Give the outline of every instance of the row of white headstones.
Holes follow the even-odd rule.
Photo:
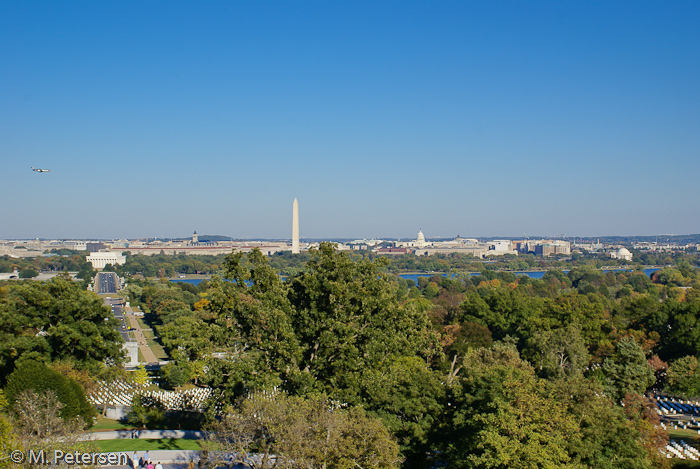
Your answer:
[[[150,389],[119,380],[108,383],[101,383],[96,390],[88,395],[89,401],[94,405],[102,405],[127,406],[131,405],[134,395],[139,395],[156,400],[167,410],[202,410],[204,407],[204,403],[211,395],[211,389],[198,387],[173,391],[158,390]]]

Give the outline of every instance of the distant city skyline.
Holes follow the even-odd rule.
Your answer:
[[[554,235],[546,235],[534,233],[519,236],[497,235],[492,236],[464,235],[460,234],[449,236],[425,236],[425,239],[432,240],[471,239],[510,239],[514,240],[537,239],[565,239],[570,241],[578,239],[585,239],[592,240],[598,238],[602,239],[613,238],[655,238],[653,242],[664,243],[673,238],[684,237],[700,237],[700,233],[642,235],[638,234],[624,235],[606,234],[590,236],[581,236],[562,233]],[[173,241],[192,240],[192,235],[188,236],[149,236],[92,238],[88,237],[60,238],[52,237],[0,238],[0,241],[68,240],[85,241],[116,241],[122,239],[127,239],[131,241],[142,240],[154,240]],[[387,241],[401,241],[416,240],[417,234],[412,236],[385,236],[363,237],[344,236],[340,237],[299,237],[300,241],[310,242],[342,240],[343,242],[380,240]],[[291,246],[294,237],[267,238],[259,237],[234,237],[219,233],[207,233],[199,236],[203,242],[208,242],[210,237],[222,237],[229,240],[242,242],[247,241],[289,241]]]
[[[242,238],[291,239],[289,205],[298,197],[302,239],[372,237],[389,234],[410,239],[421,227],[427,237],[500,237],[569,235],[582,237],[700,233],[700,79],[700,2],[579,2],[305,2],[96,2],[6,1],[0,19],[0,163],[0,239],[55,238],[120,238],[186,236],[193,231]]]

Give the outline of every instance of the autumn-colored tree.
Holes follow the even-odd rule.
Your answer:
[[[566,413],[565,407],[550,396],[545,387],[545,383],[537,378],[532,367],[520,358],[515,348],[498,342],[492,348],[472,350],[464,360],[464,375],[454,382],[450,390],[448,417],[442,438],[442,449],[436,457],[448,466],[456,468],[552,468],[576,468],[567,450],[567,441],[578,438],[578,428],[574,419]]]
[[[614,403],[603,391],[603,387],[598,383],[579,376],[564,380],[553,380],[548,382],[556,400],[564,406],[568,414],[578,422],[579,436],[566,440],[566,449],[573,463],[587,469],[626,469],[630,468],[649,469],[655,468],[654,457],[645,448],[646,443],[639,428],[625,413],[622,407]]]
[[[207,441],[202,443],[211,465],[217,466],[223,463],[234,463],[245,464],[254,469],[268,468],[272,465],[277,468],[342,469],[355,467],[385,469],[397,468],[401,461],[397,444],[379,420],[369,418],[361,408],[346,409],[323,397],[313,397],[306,399],[298,397],[289,397],[277,391],[255,393],[243,399],[221,419],[211,426]]]
[[[665,448],[669,441],[669,434],[661,425],[661,421],[654,403],[648,398],[639,394],[627,393],[623,401],[624,403],[624,411],[634,428],[639,432],[641,444],[648,458],[652,463],[654,468],[663,469],[670,467],[669,461],[662,452]]]
[[[77,417],[69,418],[62,418],[62,411],[65,407],[54,391],[48,390],[37,392],[30,390],[24,390],[15,396],[12,411],[15,439],[21,447],[32,450],[36,453],[43,450],[46,455],[52,455],[55,450],[66,452],[78,451],[83,452],[96,452],[97,448],[94,442],[85,437],[84,424],[83,420]],[[22,465],[28,469],[33,467],[27,459]],[[86,465],[89,469],[94,466]]]

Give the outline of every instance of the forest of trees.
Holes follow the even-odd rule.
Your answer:
[[[529,453],[536,460],[521,467],[664,467],[657,458],[659,446],[665,441],[655,415],[641,396],[652,385],[687,395],[700,395],[693,358],[700,353],[700,337],[694,327],[700,307],[698,276],[693,265],[685,258],[654,274],[654,281],[640,271],[603,272],[585,264],[567,273],[552,269],[541,280],[487,269],[480,276],[420,277],[418,283],[388,274],[389,259],[364,259],[335,251],[328,243],[311,255],[298,274],[282,280],[271,260],[258,253],[229,255],[224,265],[227,282],[216,279],[199,285],[135,282],[128,288],[133,300],[142,304],[175,361],[163,371],[172,384],[205,383],[221,391],[215,408],[234,408],[250,390],[278,389],[292,396],[306,397],[320,394],[366,411],[382,421],[399,443],[405,468],[444,463],[452,467],[498,467],[490,457],[510,462],[502,467],[518,467],[511,462]],[[503,442],[512,441],[512,454],[497,454]],[[612,452],[619,461],[601,464]],[[226,354],[227,359],[211,359],[213,352]]]
[[[0,466],[7,467],[9,453],[14,449],[96,451],[94,443],[80,438],[85,428],[92,426],[96,410],[86,399],[86,392],[94,386],[95,380],[124,371],[120,367],[123,357],[121,336],[117,331],[118,322],[96,294],[84,290],[80,282],[73,281],[66,273],[45,282],[31,281],[0,282],[0,387],[0,447],[2,451]]]
[[[31,258],[16,258],[5,255],[0,256],[0,272],[7,273],[18,270],[21,276],[23,271],[30,270],[36,272],[44,271],[57,272],[78,272],[78,278],[84,279],[94,277],[94,272],[91,264],[86,261],[87,251],[60,250],[51,253],[51,256],[42,256]]]
[[[684,396],[700,396],[700,328],[695,327],[700,315],[700,279],[693,256],[675,256],[670,266],[648,276],[640,271],[603,272],[584,262],[567,272],[551,269],[540,280],[485,268],[480,275],[420,277],[417,283],[390,274],[391,260],[339,252],[328,242],[302,258],[266,257],[259,252],[228,255],[217,268],[222,275],[196,285],[132,279],[126,291],[132,303],[140,305],[173,360],[160,371],[171,386],[206,385],[216,390],[206,409],[205,428],[216,429],[225,440],[211,441],[210,448],[243,444],[298,461],[310,461],[306,467],[340,467],[363,463],[362,467],[645,468],[667,467],[670,463],[658,453],[668,438],[644,393],[653,388]],[[0,377],[9,403],[0,415],[15,416],[18,396],[31,385],[26,372],[40,366],[67,373],[72,381],[53,380],[49,395],[20,398],[63,399],[72,410],[82,405],[73,381],[86,389],[92,380],[116,374],[121,357],[120,340],[109,312],[96,296],[62,276],[47,282],[9,282],[0,287]],[[261,424],[256,409],[279,417]],[[337,446],[326,446],[330,434],[337,436]],[[280,277],[280,268],[294,269],[295,273]]]

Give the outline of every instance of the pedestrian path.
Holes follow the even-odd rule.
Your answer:
[[[188,466],[190,459],[194,461],[196,465],[200,458],[200,451],[188,450],[154,450],[152,451],[148,451],[148,458],[152,461],[154,465],[159,462],[166,466],[164,469],[174,469],[185,468]],[[127,454],[130,464],[133,458],[134,452],[122,452]],[[144,451],[136,451],[138,458],[142,458],[146,452]],[[133,469],[133,467],[125,466],[108,466],[114,468]]]
[[[197,440],[205,438],[205,432],[189,430],[139,430],[138,439],[190,439]],[[119,430],[117,431],[108,431],[92,432],[88,434],[90,440],[105,440],[128,439],[133,438],[133,430]]]
[[[126,307],[126,317],[128,318],[130,326],[134,329],[133,331],[134,337],[138,344],[145,363],[158,363],[158,360],[148,345],[134,314],[132,307]]]
[[[201,451],[175,450],[155,450],[153,451],[148,451],[148,457],[154,465],[160,462],[164,467],[164,469],[186,469],[191,459],[194,463],[196,469],[199,467],[199,463],[201,456]],[[225,469],[249,469],[251,466],[239,464],[232,465],[228,464]],[[133,469],[133,466],[101,466],[113,469]],[[128,456],[130,465],[132,463],[134,452],[124,452]],[[143,457],[146,451],[137,451],[136,454],[139,459]],[[141,466],[139,469],[143,469]]]

